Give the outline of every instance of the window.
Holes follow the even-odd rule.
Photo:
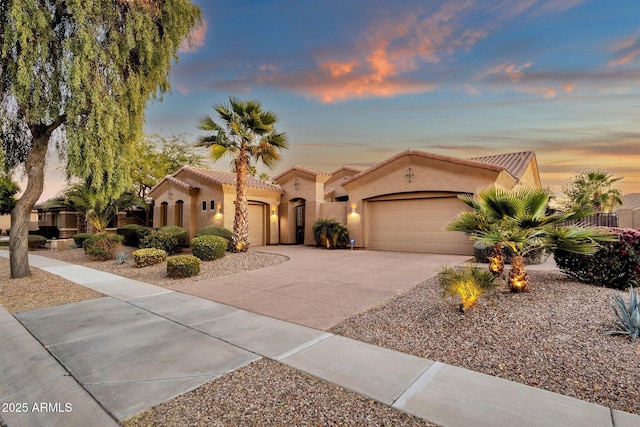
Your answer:
[[[207,203],[208,202],[204,201],[202,203],[202,211],[206,211],[207,207]]]
[[[162,202],[160,208],[160,222],[159,226],[161,227],[167,225],[168,213],[168,203],[166,202]]]
[[[215,212],[216,211],[216,207],[215,200],[211,200],[210,203],[210,210]]]
[[[180,200],[176,202],[175,207],[175,218],[174,225],[178,226],[179,227],[183,227],[183,221],[184,201]]]

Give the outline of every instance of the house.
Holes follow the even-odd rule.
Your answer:
[[[536,157],[532,151],[463,159],[414,150],[407,150],[365,170],[345,166],[330,173],[326,173],[299,166],[291,167],[273,178],[275,184],[267,183],[252,178],[248,178],[249,224],[250,242],[252,246],[275,244],[317,244],[311,228],[319,218],[333,218],[347,225],[350,237],[355,240],[355,246],[381,250],[429,252],[473,255],[472,244],[464,233],[445,231],[445,227],[459,212],[469,208],[456,197],[460,194],[474,194],[480,189],[495,185],[510,189],[520,186],[541,187]],[[154,201],[154,226],[178,225],[187,229],[191,238],[199,229],[216,224],[233,229],[236,174],[186,166],[176,173],[164,179],[149,192]]]
[[[640,193],[632,193],[623,196],[623,202],[622,206],[618,207],[616,211],[618,218],[618,227],[623,228],[632,228],[636,229],[640,228]]]

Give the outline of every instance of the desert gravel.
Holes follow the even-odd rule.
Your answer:
[[[172,400],[159,405],[122,423],[125,427],[160,426],[345,426],[434,426],[425,421],[397,411],[352,392],[268,359],[260,359]]]
[[[436,278],[428,280],[410,291],[332,327],[331,332],[384,347],[559,393],[624,411],[640,414],[640,341],[632,344],[628,337],[608,335],[604,332],[612,328],[615,317],[609,305],[611,298],[617,291],[567,280],[562,273],[529,271],[532,286],[530,293],[510,294],[505,285],[463,314],[458,311],[459,301],[452,298],[442,299]]]

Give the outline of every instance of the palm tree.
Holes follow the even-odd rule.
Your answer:
[[[591,207],[596,213],[605,212],[610,212],[614,207],[623,203],[621,191],[612,187],[614,183],[621,180],[622,176],[614,178],[611,174],[599,171],[588,171],[577,173],[569,185],[563,188],[563,192],[570,198],[573,203],[579,206],[584,206]]]
[[[91,186],[86,183],[76,183],[67,189],[63,195],[49,200],[44,204],[45,209],[60,208],[64,208],[79,212],[83,215],[85,220],[95,229],[97,233],[101,233],[105,231],[110,221],[121,211],[130,207],[136,206],[145,207],[144,200],[130,193],[122,193],[117,198],[96,192]]]
[[[249,244],[247,186],[247,175],[254,162],[261,162],[271,169],[280,158],[279,152],[289,147],[286,133],[278,133],[275,128],[278,117],[275,112],[263,110],[261,103],[256,100],[241,100],[230,96],[228,104],[218,104],[213,106],[223,124],[218,124],[207,114],[200,119],[199,129],[216,133],[200,138],[198,146],[211,146],[211,156],[215,162],[225,155],[231,155],[233,159],[233,164],[236,174],[236,198],[234,222],[234,233],[232,239],[232,247],[234,252],[243,252],[248,250]]]
[[[500,249],[508,246],[513,254],[509,282],[510,289],[515,292],[526,291],[530,288],[523,257],[531,251],[542,249],[555,251],[560,250],[583,254],[594,254],[599,247],[598,242],[616,240],[611,234],[605,231],[577,226],[562,226],[564,221],[583,217],[588,211],[580,209],[557,214],[549,214],[547,207],[552,193],[547,189],[528,188],[524,187],[511,191],[493,186],[479,193],[477,200],[469,196],[460,196],[461,200],[471,207],[473,211],[460,213],[456,219],[446,227],[450,230],[466,232],[472,240],[478,240]]]

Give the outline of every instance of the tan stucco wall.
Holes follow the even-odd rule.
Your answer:
[[[320,205],[320,209],[319,218],[332,218],[343,224],[347,225],[348,202],[325,202]]]
[[[627,228],[640,229],[640,209],[618,209],[617,213],[618,217],[618,227],[623,228]]]

